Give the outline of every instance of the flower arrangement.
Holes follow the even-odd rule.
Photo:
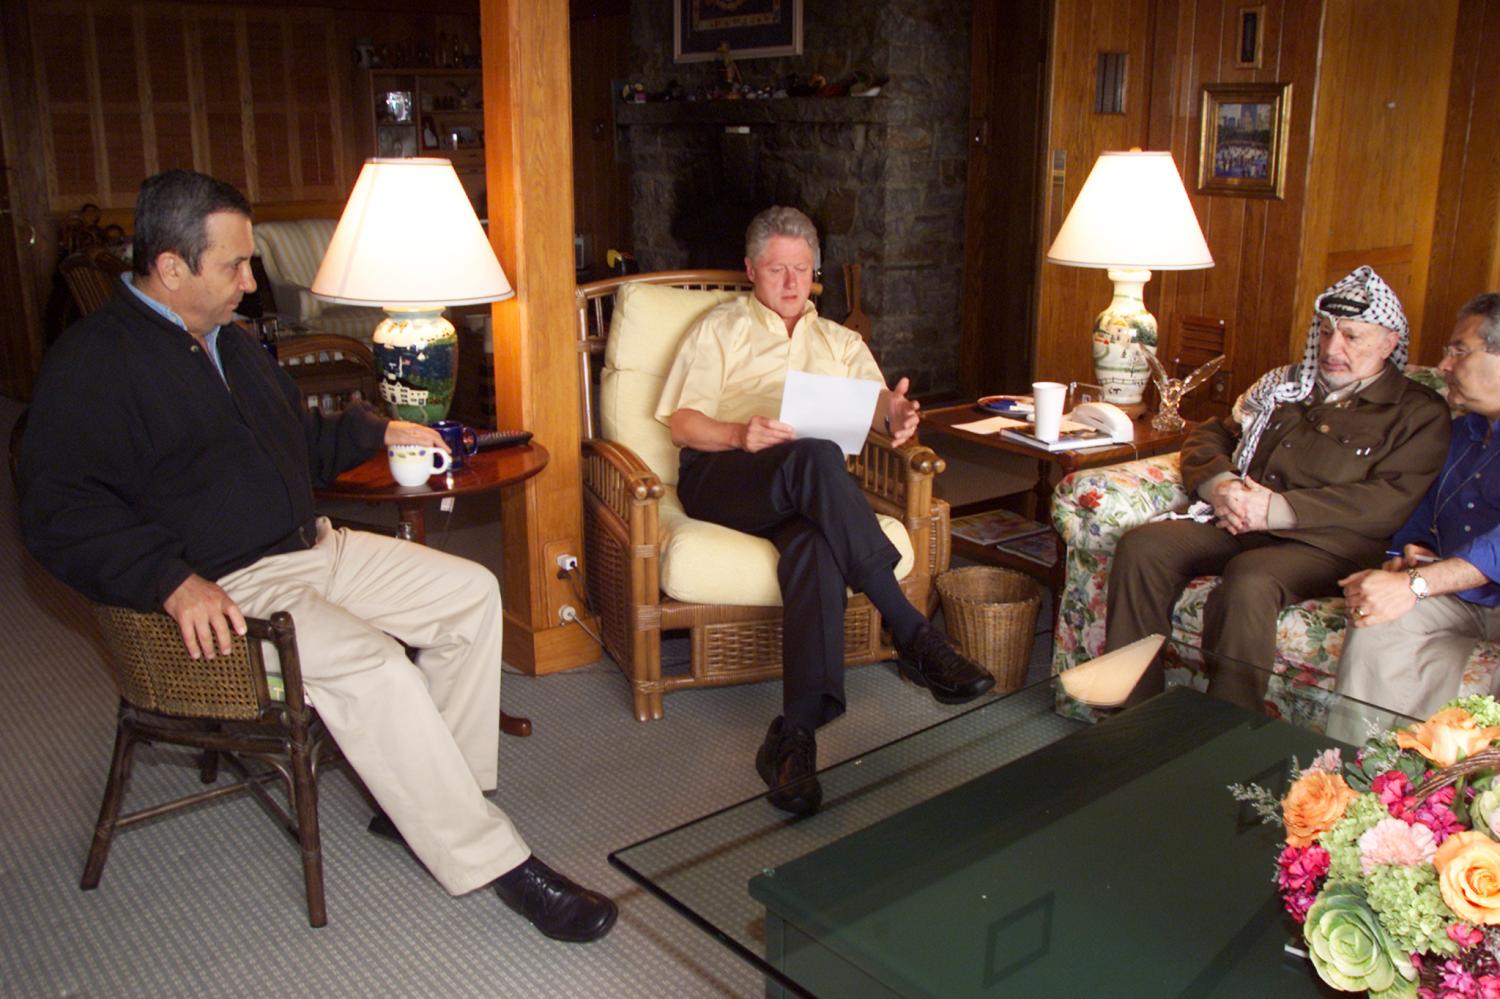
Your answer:
[[[1257,785],[1230,785],[1235,798],[1249,802],[1264,820],[1285,826],[1285,845],[1276,859],[1275,880],[1287,911],[1301,927],[1311,961],[1324,983],[1343,991],[1367,991],[1371,996],[1431,999],[1500,999],[1500,746],[1500,703],[1491,695],[1456,699],[1423,723],[1381,734],[1367,741],[1352,761],[1344,761],[1340,749],[1327,749],[1305,769],[1292,760],[1291,786],[1281,800]]]

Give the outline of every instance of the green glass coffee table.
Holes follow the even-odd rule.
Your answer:
[[[1282,703],[1302,698],[1291,713],[1302,725],[1270,718],[1183,685],[1089,726],[1056,714],[1056,680],[1039,682],[822,771],[823,805],[816,815],[792,820],[758,797],[612,853],[609,860],[647,890],[764,972],[770,994],[869,997],[898,996],[1325,995],[1309,963],[1284,947],[1295,935],[1271,880],[1281,833],[1231,797],[1227,784],[1254,782],[1284,792],[1292,756],[1305,765],[1336,740],[1316,730],[1332,710],[1346,734],[1407,722],[1394,714],[1278,678]]]

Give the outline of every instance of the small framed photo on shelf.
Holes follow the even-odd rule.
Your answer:
[[[1249,197],[1282,198],[1291,97],[1291,83],[1267,83],[1263,84],[1205,84],[1202,97],[1198,191],[1207,194],[1223,194]]]
[[[724,57],[724,47],[736,59],[793,55],[801,55],[803,50],[803,0],[742,0],[736,3],[726,3],[721,0],[674,0],[674,61],[680,63],[715,60]]]
[[[1265,5],[1260,5],[1240,7],[1238,11],[1238,33],[1235,66],[1239,68],[1260,68],[1262,64],[1263,39],[1265,18]]]

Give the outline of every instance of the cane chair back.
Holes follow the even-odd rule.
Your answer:
[[[315,333],[285,337],[277,341],[277,361],[297,385],[307,407],[321,410],[325,415],[336,415],[354,401],[363,400],[381,407],[372,349],[367,343],[336,334]]]
[[[337,747],[305,698],[293,622],[289,614],[277,613],[269,620],[247,618],[247,636],[235,637],[230,655],[194,660],[187,653],[175,622],[167,615],[96,604],[96,613],[110,650],[110,663],[120,694],[115,745],[108,779],[81,883],[84,890],[97,888],[116,832],[146,819],[243,791],[251,793],[269,810],[301,850],[309,923],[316,928],[327,923],[318,817],[316,781],[321,767],[338,761]],[[211,788],[122,815],[135,748],[154,742],[201,749],[200,778]],[[265,787],[269,783],[281,783],[289,811]],[[221,760],[235,776],[227,783],[217,780]],[[272,646],[279,674],[269,670],[265,646]]]
[[[677,456],[664,429],[648,411],[682,334],[681,321],[751,287],[743,272],[730,271],[676,271],[612,278],[579,286],[577,295],[585,515],[585,577],[592,610],[599,620],[605,647],[631,682],[634,712],[640,721],[662,717],[662,694],[679,689],[772,679],[781,675],[781,610],[774,569],[776,555],[769,543],[712,525],[694,524],[726,535],[719,573],[748,546],[767,549],[757,557],[770,566],[764,604],[672,597],[663,590],[663,580],[678,594],[690,585],[680,567],[695,560],[682,558],[685,516],[672,498]],[[931,450],[912,443],[894,449],[888,439],[872,434],[863,452],[849,464],[875,511],[896,521],[894,542],[910,550],[910,569],[900,583],[916,606],[929,609],[934,595],[932,579],[947,567],[950,555],[947,505],[932,498],[932,477],[943,469],[942,460]],[[672,314],[660,324],[664,340],[628,347],[611,344],[612,328],[633,324],[613,314],[617,298],[635,303],[649,297],[625,292],[632,284],[721,293],[691,300],[655,293],[648,299]],[[894,654],[882,638],[879,614],[861,594],[852,597],[845,615],[845,661],[851,665],[887,660]],[[691,660],[687,674],[663,675],[660,656],[661,632],[678,630],[690,633]],[[741,592],[759,592],[745,583]],[[655,327],[648,313],[644,328]]]
[[[84,317],[101,308],[111,300],[120,275],[129,268],[118,256],[106,248],[92,247],[72,253],[59,263],[58,269],[70,293],[79,318]]]

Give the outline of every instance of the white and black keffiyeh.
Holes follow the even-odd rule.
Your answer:
[[[1323,319],[1332,323],[1345,318],[1379,325],[1398,333],[1398,343],[1390,359],[1399,368],[1406,364],[1410,328],[1400,302],[1391,288],[1368,266],[1362,266],[1327,289],[1316,299],[1303,359],[1299,363],[1271,370],[1256,381],[1234,404],[1232,415],[1241,428],[1241,438],[1232,459],[1241,474],[1248,469],[1259,440],[1275,408],[1282,403],[1304,400],[1312,393],[1318,373],[1318,353]]]

